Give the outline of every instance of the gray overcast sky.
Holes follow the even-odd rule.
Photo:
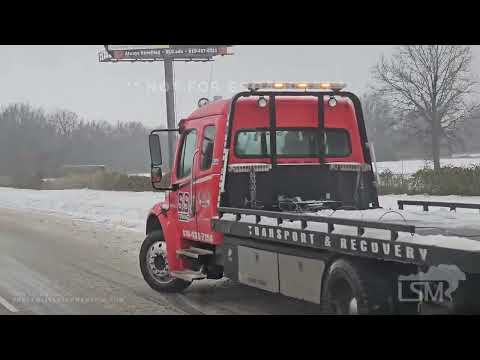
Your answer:
[[[161,88],[164,82],[163,63],[108,64],[98,62],[97,53],[104,48],[100,45],[23,45],[13,46],[1,45],[0,50],[0,104],[4,106],[10,103],[22,101],[51,110],[62,108],[71,110],[90,120],[123,121],[139,121],[148,126],[157,126],[165,123],[165,98]],[[198,99],[208,94],[208,81],[211,72],[213,89],[210,95],[230,96],[232,92],[241,90],[240,83],[253,80],[281,80],[304,81],[339,80],[346,82],[349,90],[360,94],[366,89],[371,68],[383,53],[389,55],[393,46],[368,45],[330,46],[321,45],[281,46],[264,45],[248,46],[233,46],[234,56],[218,57],[214,63],[175,63],[175,79],[177,84],[176,101],[177,119],[186,116],[195,108]],[[473,46],[475,72],[480,75],[480,46]]]

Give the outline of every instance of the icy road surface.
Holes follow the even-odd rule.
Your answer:
[[[240,314],[319,314],[318,306],[232,283],[226,279],[220,280],[203,280],[193,284],[181,294],[160,294],[149,288],[143,279],[138,266],[138,252],[144,236],[141,232],[135,232],[121,227],[84,221],[50,214],[46,215],[28,210],[0,209],[0,287],[0,315],[55,314],[106,314],[179,315],[190,314],[194,315],[209,314],[221,315]]]

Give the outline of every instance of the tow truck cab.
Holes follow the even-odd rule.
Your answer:
[[[220,249],[224,242],[224,235],[212,229],[212,219],[219,219],[218,207],[280,211],[297,211],[296,207],[343,209],[365,209],[379,207],[370,149],[359,100],[354,94],[342,91],[342,83],[291,84],[279,83],[266,84],[248,83],[248,91],[242,92],[227,100],[218,100],[202,105],[179,124],[179,129],[154,130],[149,138],[152,161],[152,184],[154,188],[167,190],[164,201],[154,206],[147,221],[147,245],[143,246],[140,258],[144,278],[156,290],[180,289],[193,280],[206,277],[217,278],[222,276],[225,256]],[[171,175],[171,187],[164,189],[159,186],[162,176],[159,138],[156,132],[172,130],[179,133]],[[159,229],[164,246],[154,246],[154,240],[148,241],[148,235]],[[148,269],[155,265],[163,269],[162,276]],[[161,251],[166,252],[165,259],[156,264]],[[168,285],[175,281],[180,282],[177,286]],[[205,257],[210,257],[209,261],[201,261]]]

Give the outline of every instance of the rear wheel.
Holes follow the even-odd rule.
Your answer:
[[[330,267],[325,279],[322,294],[322,309],[324,313],[342,315],[359,315],[390,314],[394,312],[393,299],[393,291],[390,281],[384,277],[384,273],[379,266],[371,262],[357,261],[353,261],[345,259],[337,259]]]
[[[169,270],[166,248],[166,244],[162,231],[155,231],[147,235],[141,247],[139,258],[141,271],[144,278],[148,285],[153,289],[159,292],[179,292],[188,287],[191,283],[171,276]]]
[[[343,280],[338,280],[330,286],[329,292],[330,296],[330,312],[337,315],[358,315],[358,300],[355,293],[353,289],[350,285],[346,280],[342,279]]]

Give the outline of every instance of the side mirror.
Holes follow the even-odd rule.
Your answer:
[[[162,163],[162,159],[161,146],[160,139],[158,134],[152,134],[150,135],[149,136],[149,144],[151,160],[151,164],[152,168],[154,167],[158,167],[163,164]]]
[[[151,181],[153,189],[161,190],[161,183],[163,175],[161,167],[162,163],[161,145],[159,135],[157,134],[151,134],[149,137],[149,144],[151,160]]]

